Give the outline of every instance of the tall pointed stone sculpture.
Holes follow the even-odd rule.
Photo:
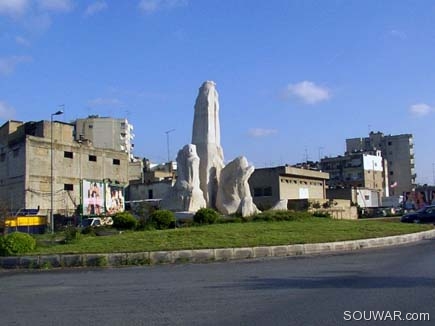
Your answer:
[[[220,142],[219,104],[218,95],[216,88],[216,84],[212,81],[206,81],[201,86],[195,103],[195,107],[192,136],[192,144],[196,145],[197,152],[200,159],[199,168],[199,173],[200,187],[203,193],[208,207],[216,208],[216,199],[218,188],[218,184],[221,170],[224,166],[223,151]]]
[[[177,180],[175,184],[166,195],[161,202],[161,207],[175,211],[185,211],[196,212],[198,209],[206,207],[206,203],[202,192],[199,186],[199,158],[196,152],[196,146],[191,144],[187,144],[178,152],[177,159]]]

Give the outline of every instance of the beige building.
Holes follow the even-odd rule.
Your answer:
[[[329,178],[329,174],[323,172],[312,170],[296,168],[286,165],[276,167],[255,169],[249,180],[250,189],[254,202],[260,210],[268,209],[274,206],[282,200],[309,199],[318,199],[322,200],[326,198],[326,182]]]
[[[51,204],[51,172],[53,172],[53,184],[54,214],[72,215],[81,201],[81,183],[83,179],[101,181],[105,180],[122,185],[127,185],[129,180],[129,155],[125,152],[93,147],[88,142],[74,141],[74,125],[57,121],[53,123],[53,143],[51,139],[51,125],[50,121],[28,122],[7,121],[0,129],[0,200],[2,205],[11,211],[16,211],[23,208],[29,209],[40,208],[41,213],[49,215]],[[51,165],[51,149],[53,145],[53,165]]]
[[[346,149],[347,153],[358,152],[372,152],[377,150],[381,151],[383,157],[387,163],[387,171],[389,185],[394,185],[394,187],[390,187],[390,195],[400,195],[404,192],[409,191],[415,187],[416,179],[414,156],[414,143],[412,134],[386,135],[380,132],[370,132],[369,137],[361,138],[356,138],[346,139]]]

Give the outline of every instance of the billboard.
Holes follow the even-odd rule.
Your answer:
[[[105,207],[108,214],[111,215],[119,212],[123,212],[125,209],[124,191],[124,187],[118,184],[113,184],[105,183]]]
[[[89,180],[82,180],[81,197],[82,211],[82,215],[86,216],[91,215],[112,215],[125,210],[124,186],[117,184],[113,184],[101,181]]]
[[[82,215],[98,215],[105,214],[104,197],[104,183],[99,181],[82,180],[82,190],[81,194],[82,208]]]

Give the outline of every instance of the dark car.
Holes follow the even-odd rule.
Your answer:
[[[401,217],[401,222],[414,223],[435,223],[435,205],[430,205],[432,206],[427,206],[416,211],[407,213]]]

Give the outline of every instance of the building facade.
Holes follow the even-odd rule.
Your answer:
[[[378,192],[381,197],[385,195],[388,196],[388,176],[386,172],[385,164],[380,151],[376,151],[376,155],[372,155],[361,152],[355,152],[349,153],[343,156],[331,157],[323,158],[320,163],[321,170],[325,172],[329,173],[330,178],[328,182],[328,186],[330,190],[336,189],[365,188],[372,189]]]
[[[260,210],[268,209],[274,206],[282,200],[307,199],[326,199],[326,182],[329,178],[329,174],[324,172],[296,168],[286,165],[276,167],[255,169],[249,180],[250,189],[254,202]]]
[[[133,160],[133,148],[134,146],[133,141],[134,137],[133,130],[133,125],[130,124],[127,119],[119,119],[107,117],[100,117],[97,115],[92,115],[84,119],[77,119],[75,122],[75,140],[79,142],[82,141],[90,141],[95,148],[111,149],[117,151],[123,151],[128,154],[131,160]]]
[[[410,190],[415,187],[416,181],[414,154],[414,142],[412,134],[386,135],[380,132],[370,132],[369,137],[361,138],[356,138],[346,139],[346,149],[347,153],[358,152],[372,152],[377,150],[381,150],[382,156],[386,160],[387,172],[391,195],[397,195]]]
[[[1,204],[10,211],[17,211],[21,209],[39,209],[41,213],[49,215],[51,207],[51,183],[53,179],[53,203],[54,213],[69,216],[75,213],[82,200],[81,186],[83,180],[92,180],[105,181],[121,185],[127,185],[129,180],[129,156],[126,152],[94,147],[90,143],[75,141],[74,136],[75,125],[59,122],[40,121],[27,123],[7,122],[0,128],[0,198]],[[53,155],[53,164],[51,164],[51,155]]]

